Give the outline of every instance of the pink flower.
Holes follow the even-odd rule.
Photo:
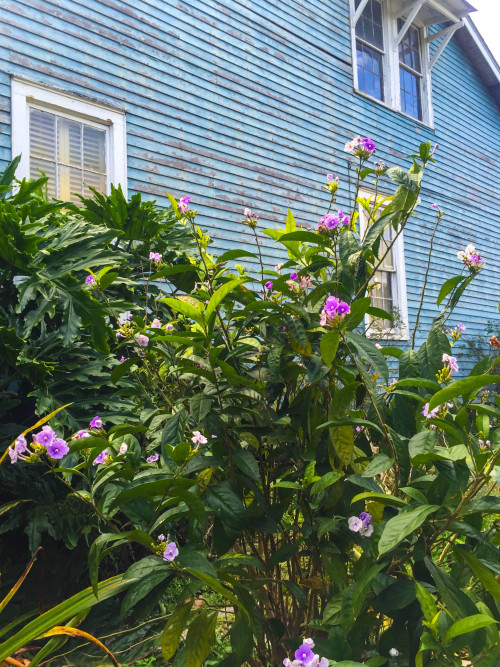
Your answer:
[[[159,459],[159,455],[158,453],[154,453],[148,457],[147,460],[148,463],[154,463],[158,461]]]
[[[430,411],[429,410],[429,403],[426,403],[423,407],[421,414],[428,419],[436,417],[436,416],[441,408],[441,406],[439,406]]]
[[[459,371],[459,367],[456,358],[447,354],[443,354],[442,357],[442,362],[449,367],[450,371],[450,373],[453,371]]]
[[[128,448],[128,447],[127,443],[123,442],[120,446],[119,451],[119,455],[123,455],[127,452]]]
[[[162,261],[162,254],[155,252],[150,252],[149,255],[149,260],[155,262],[155,264],[160,264]]]
[[[334,178],[333,174],[329,173],[326,177],[328,181],[333,181],[334,179]]]
[[[136,337],[136,341],[139,346],[146,347],[148,346],[149,340],[148,336],[147,336],[143,334],[138,334]]]
[[[178,205],[179,211],[184,214],[188,211],[189,207],[189,202],[191,201],[191,197],[189,196],[185,196],[179,200]]]
[[[161,328],[161,323],[159,319],[157,318],[156,318],[152,321],[151,326],[153,328]]]
[[[168,331],[170,331],[174,329],[174,325],[170,323],[166,325],[165,329]]]
[[[26,456],[23,455],[24,452],[29,451],[27,446],[27,442],[25,436],[21,433],[15,441],[13,447],[9,448],[9,456],[12,464],[17,463],[18,459],[26,460]]]
[[[46,424],[39,433],[34,436],[35,441],[39,444],[45,446],[46,448],[50,446],[55,439],[56,435],[52,428]]]
[[[76,440],[78,439],[91,437],[91,433],[90,435],[87,430],[83,429],[81,430],[79,430],[76,434],[72,436],[71,440]]]
[[[265,288],[268,290],[272,290],[273,288],[273,282],[271,281],[267,281],[265,284]]]
[[[251,218],[252,216],[252,211],[248,207],[244,209],[244,214],[246,218]]]
[[[193,438],[192,436],[191,441],[199,446],[201,444],[207,444],[208,441],[206,437],[202,435],[200,431],[194,431],[193,434]]]

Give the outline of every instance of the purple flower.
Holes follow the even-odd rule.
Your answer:
[[[442,361],[445,365],[446,366],[448,365],[450,372],[454,371],[458,372],[459,371],[459,367],[456,358],[447,354],[443,354],[442,357]]]
[[[279,329],[280,332],[286,332],[286,327],[284,326],[280,326]]]
[[[56,437],[56,434],[50,426],[45,425],[39,433],[34,436],[34,438],[37,443],[46,447],[50,446]]]
[[[360,426],[356,426],[355,430],[357,431],[355,432],[361,432],[361,430],[362,430]]]
[[[350,306],[346,302],[340,301],[337,307],[337,313],[342,316],[350,312]]]
[[[333,174],[330,173],[326,175],[327,180],[329,181],[333,181],[334,179],[334,178]]]
[[[154,463],[158,461],[159,459],[159,455],[158,453],[154,453],[148,457],[147,460],[148,463]]]
[[[307,663],[311,662],[314,657],[314,655],[309,644],[304,642],[295,652],[295,658],[303,663]]]
[[[265,284],[265,288],[268,290],[272,290],[273,286],[273,281],[267,281]]]
[[[151,327],[154,328],[161,328],[161,321],[157,318],[155,318],[151,323]]]
[[[362,512],[359,517],[352,516],[348,520],[349,529],[353,532],[359,532],[361,536],[369,538],[372,534],[374,530],[372,516],[366,512]]]
[[[165,550],[163,554],[163,560],[170,562],[171,562],[178,556],[179,552],[179,551],[175,542],[169,542],[167,545]]]
[[[167,331],[170,331],[174,329],[174,325],[170,323],[165,326],[167,327],[165,327]]]
[[[76,434],[72,436],[71,440],[75,440],[83,438],[91,437],[91,433],[90,435],[87,430],[83,429],[80,429]]]
[[[126,359],[123,355],[120,359],[120,363],[123,363]]]
[[[438,209],[439,209],[439,205],[438,203],[434,203],[430,205],[433,207],[431,208]]]
[[[29,451],[27,446],[27,442],[24,434],[20,434],[17,438],[14,443],[13,447],[9,448],[9,456],[12,464],[17,463],[18,459],[26,460],[26,457],[22,455],[24,452]]]
[[[164,534],[160,534],[157,539],[159,540],[157,541],[163,542],[167,541],[167,539]]]
[[[57,460],[61,459],[69,452],[69,448],[67,444],[64,440],[60,438],[56,438],[52,443],[46,446],[47,454],[53,459]]]
[[[103,425],[102,419],[98,416],[95,416],[91,421],[89,425],[90,428],[95,429],[101,429]]]
[[[297,272],[292,272],[290,275],[290,280],[294,281],[298,281],[298,276]]]
[[[149,255],[149,259],[150,261],[154,261],[156,264],[160,264],[162,260],[162,254],[155,252],[150,252]]]
[[[466,326],[462,323],[459,323],[457,326],[458,329],[462,332],[466,330]]]
[[[421,414],[428,419],[436,417],[436,416],[441,408],[441,406],[437,406],[437,407],[430,411],[429,410],[429,403],[426,403],[423,407]]]
[[[185,196],[179,200],[178,205],[179,211],[184,214],[188,211],[191,198],[190,196]]]
[[[108,457],[108,451],[109,450],[105,449],[94,459],[93,464],[95,466],[105,463]]]
[[[330,295],[326,300],[323,310],[320,316],[320,324],[323,326],[330,324],[338,317],[343,318],[346,314],[350,312],[350,306],[346,302],[340,301],[337,297]]]
[[[338,218],[333,214],[327,214],[320,219],[318,223],[318,231],[330,231],[334,229],[338,226],[339,222]]]
[[[365,149],[371,153],[375,153],[376,149],[376,145],[372,139],[368,137],[365,137],[360,139],[361,144]]]
[[[147,336],[143,334],[138,334],[136,337],[136,341],[139,346],[146,347],[148,346],[149,340],[148,336]]]
[[[85,284],[88,285],[94,285],[96,282],[96,280],[94,276],[92,275],[88,275],[85,280]]]

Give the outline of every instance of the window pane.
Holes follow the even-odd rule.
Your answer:
[[[382,14],[381,4],[376,0],[370,0],[363,11],[356,25],[356,36],[381,50],[384,50],[383,37]],[[356,2],[356,8],[360,3]]]
[[[37,179],[41,177],[41,172],[50,178],[49,179],[44,189],[45,193],[48,198],[56,198],[57,195],[56,190],[56,164],[52,162],[35,157],[30,157],[30,179]]]
[[[58,139],[58,162],[65,165],[69,165],[81,168],[81,140],[82,124],[63,117],[58,117],[57,121]]]
[[[30,109],[30,155],[54,161],[55,159],[55,149],[56,145],[55,134],[55,115],[34,109]]]
[[[84,169],[96,171],[102,173],[106,173],[105,131],[89,126],[84,126],[83,133],[83,151]]]
[[[393,288],[392,287],[394,273],[379,270],[373,275],[372,283],[375,285],[371,291],[372,303],[373,306],[384,310],[392,315],[394,312]],[[382,320],[379,319],[375,320],[377,327],[380,327],[384,329],[389,329],[393,326],[391,320]]]
[[[80,168],[77,168],[60,165],[58,170],[59,174],[59,198],[63,200],[72,201],[79,204],[78,194],[82,194],[82,172]]]
[[[84,171],[84,196],[89,197],[93,196],[92,192],[89,189],[89,187],[93,187],[99,192],[105,193],[106,189],[106,177],[104,174],[100,174],[90,171]]]
[[[401,110],[414,118],[422,120],[421,103],[421,90],[420,92],[421,82],[420,77],[400,66]]]
[[[366,93],[379,100],[384,101],[383,86],[383,66],[382,55],[357,39],[357,61],[358,87],[361,91]]]
[[[421,72],[420,45],[418,28],[412,26],[410,27],[399,46],[399,59],[402,64],[404,64],[418,72]],[[398,32],[404,26],[404,20],[400,19],[398,21]]]

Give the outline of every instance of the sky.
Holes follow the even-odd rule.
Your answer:
[[[500,64],[500,42],[499,38],[500,20],[500,0],[468,0],[478,11],[471,14],[471,16],[482,35],[496,59]]]

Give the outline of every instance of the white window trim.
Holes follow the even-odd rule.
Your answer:
[[[397,23],[397,15],[392,0],[380,0],[382,7],[383,36],[384,42],[383,73],[384,101],[380,100],[359,89],[358,80],[356,50],[356,26],[353,19],[356,11],[355,6],[355,0],[350,0],[351,12],[351,35],[354,88],[356,92],[375,102],[398,112],[416,122],[434,128],[434,118],[432,102],[432,87],[429,50],[428,32],[427,27],[421,25],[417,19],[411,25],[418,28],[420,33],[421,65],[422,65],[421,92],[422,119],[417,119],[401,110],[401,103],[399,61],[399,46],[396,42],[398,34]]]
[[[404,341],[409,340],[409,325],[405,260],[404,241],[404,232],[400,233],[392,247],[396,276],[396,294],[395,305],[398,310],[402,325],[399,329],[393,328],[384,330],[374,329],[370,328],[370,317],[367,313],[365,317],[366,332],[368,337],[378,338],[382,340],[397,340]],[[359,221],[359,230],[361,237],[363,237],[367,226],[366,212],[358,203]],[[375,196],[375,192],[367,190],[360,190],[358,196],[364,199]],[[378,193],[379,197],[384,195]]]
[[[109,195],[111,183],[116,186],[121,185],[124,195],[128,197],[127,184],[127,146],[125,113],[102,104],[87,100],[68,93],[22,79],[13,78],[11,86],[12,158],[22,155],[16,174],[17,179],[30,178],[29,157],[29,107],[55,112],[60,115],[101,127],[107,127],[106,155],[107,173],[107,191]]]

